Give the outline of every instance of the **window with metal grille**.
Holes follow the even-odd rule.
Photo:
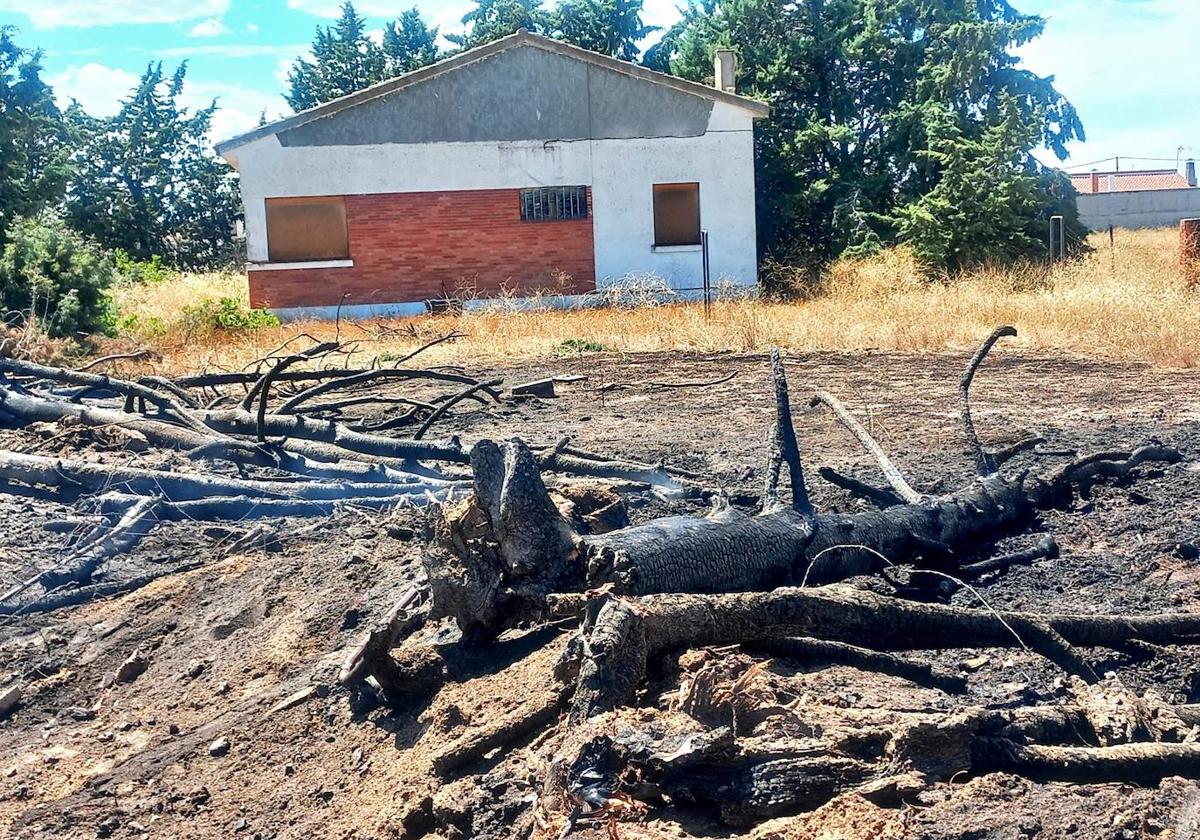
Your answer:
[[[569,186],[567,187],[550,187],[521,190],[521,221],[541,221],[586,219],[588,215],[586,186]]]

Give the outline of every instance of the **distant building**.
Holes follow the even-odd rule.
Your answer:
[[[1077,200],[1081,221],[1094,230],[1103,230],[1111,226],[1117,228],[1145,228],[1177,225],[1181,219],[1200,216],[1200,191],[1197,187],[1196,161],[1188,160],[1183,173],[1173,169],[1113,171],[1097,171],[1070,174],[1071,183],[1079,193]]]
[[[217,151],[239,171],[244,204],[251,303],[291,317],[330,316],[341,303],[347,315],[417,314],[426,310],[426,301],[551,292],[564,304],[633,275],[659,277],[675,288],[694,289],[703,281],[702,231],[708,231],[710,278],[751,286],[756,283],[753,124],[770,113],[767,105],[734,93],[735,54],[718,49],[715,86],[700,85],[522,31],[218,144]]]
[[[1081,195],[1101,193],[1180,189],[1197,186],[1194,162],[1189,160],[1187,174],[1181,173],[1174,169],[1117,171],[1081,173],[1074,173],[1070,176],[1072,184]]]

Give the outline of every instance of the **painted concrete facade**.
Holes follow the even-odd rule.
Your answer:
[[[1134,191],[1086,194],[1078,195],[1077,201],[1081,222],[1093,230],[1105,230],[1110,224],[1115,227],[1132,229],[1168,226],[1177,226],[1182,219],[1200,217],[1200,188],[1192,187],[1178,189]]]
[[[449,193],[582,185],[590,187],[593,279],[597,288],[621,284],[631,277],[656,276],[679,290],[702,284],[702,255],[698,246],[654,248],[653,184],[699,182],[702,228],[709,232],[711,279],[752,287],[757,278],[752,122],[765,115],[765,107],[733,95],[661,76],[662,82],[609,68],[612,59],[596,56],[605,66],[592,66],[583,51],[554,44],[547,55],[537,36],[519,35],[511,48],[455,71],[333,113],[270,132],[261,130],[217,148],[240,170],[251,278],[272,274],[277,285],[287,272],[268,271],[265,199],[277,197]],[[543,86],[524,108],[505,94],[492,102],[513,113],[490,124],[473,113],[459,117],[455,98],[441,95],[404,100],[423,88],[438,92],[507,89],[514,80],[540,78],[549,66],[563,82],[563,89]],[[413,120],[441,113],[449,113],[434,127],[410,128]],[[328,275],[331,282],[354,275],[355,267],[342,265]],[[388,301],[377,295],[371,306],[422,299],[415,293]],[[384,295],[406,287],[402,269]],[[528,229],[571,223],[525,223]],[[445,286],[453,288],[461,278],[445,277]],[[297,297],[288,295],[289,309],[299,306]],[[352,204],[347,203],[349,222],[353,231]]]

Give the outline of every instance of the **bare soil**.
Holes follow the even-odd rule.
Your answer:
[[[349,507],[328,519],[285,522],[277,551],[228,552],[227,545],[246,529],[168,522],[119,563],[140,570],[188,559],[211,560],[195,571],[165,577],[128,595],[40,616],[0,619],[0,686],[16,679],[23,687],[22,703],[0,724],[0,830],[14,837],[489,837],[504,838],[518,809],[540,809],[533,836],[557,837],[565,823],[537,800],[543,775],[536,738],[465,769],[454,783],[436,780],[430,763],[463,723],[493,720],[552,691],[551,666],[565,638],[546,631],[509,640],[502,661],[483,662],[476,677],[444,687],[426,709],[355,711],[333,679],[344,651],[420,574],[422,512],[366,513]],[[1057,538],[1063,555],[1011,570],[955,595],[955,603],[1037,611],[1142,613],[1200,608],[1200,469],[1200,373],[997,349],[984,365],[973,392],[976,422],[986,443],[1002,446],[1037,431],[1055,448],[1089,451],[1134,446],[1153,437],[1186,453],[1184,463],[1141,471],[1135,485],[1099,487],[1069,510],[1049,512],[1039,526]],[[568,434],[583,449],[701,470],[737,504],[751,505],[761,489],[765,439],[773,412],[766,357],[761,355],[590,355],[468,371],[479,378],[503,376],[509,384],[563,372],[589,377],[557,388],[560,396],[492,407],[462,406],[441,432],[548,443]],[[1001,773],[936,784],[903,806],[888,809],[847,794],[818,809],[735,831],[699,811],[634,807],[605,824],[576,827],[570,837],[939,838],[1200,838],[1200,785],[1171,778],[1157,786],[1041,784]],[[853,511],[859,504],[814,476],[821,463],[871,478],[869,461],[829,415],[806,407],[804,395],[816,387],[832,391],[862,418],[919,490],[950,490],[973,474],[957,422],[957,380],[965,355],[804,354],[788,360],[798,431],[817,507]],[[968,695],[954,698],[889,677],[841,667],[808,670],[768,662],[770,684],[806,705],[909,710],[1012,704],[1056,697],[1062,674],[1029,652],[959,650],[928,656],[949,668],[975,658]],[[42,526],[70,512],[52,503],[0,496],[0,585],[5,586],[54,561],[65,537]],[[1191,648],[1171,648],[1152,661],[1090,652],[1090,662],[1139,692],[1152,687],[1174,703],[1200,701],[1200,667]],[[0,446],[44,453],[67,452],[79,442],[25,431],[0,432]],[[701,509],[701,502],[630,496],[632,519]],[[482,787],[494,793],[495,809],[464,817],[454,806]],[[660,389],[649,382],[711,380],[731,371],[738,377],[714,387]],[[115,679],[123,662],[136,654],[148,667],[128,682]],[[1003,547],[1032,546],[1038,535],[1026,533]],[[113,461],[138,457],[113,451]]]

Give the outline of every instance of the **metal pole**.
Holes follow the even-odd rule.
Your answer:
[[[1055,215],[1050,218],[1050,255],[1051,261],[1059,260],[1065,258],[1065,236],[1064,217],[1061,215]],[[1058,249],[1055,248],[1055,235],[1057,229]]]
[[[701,234],[702,258],[703,290],[704,310],[706,319],[710,317],[711,311],[711,288],[710,275],[709,242],[708,232],[702,229]]]

